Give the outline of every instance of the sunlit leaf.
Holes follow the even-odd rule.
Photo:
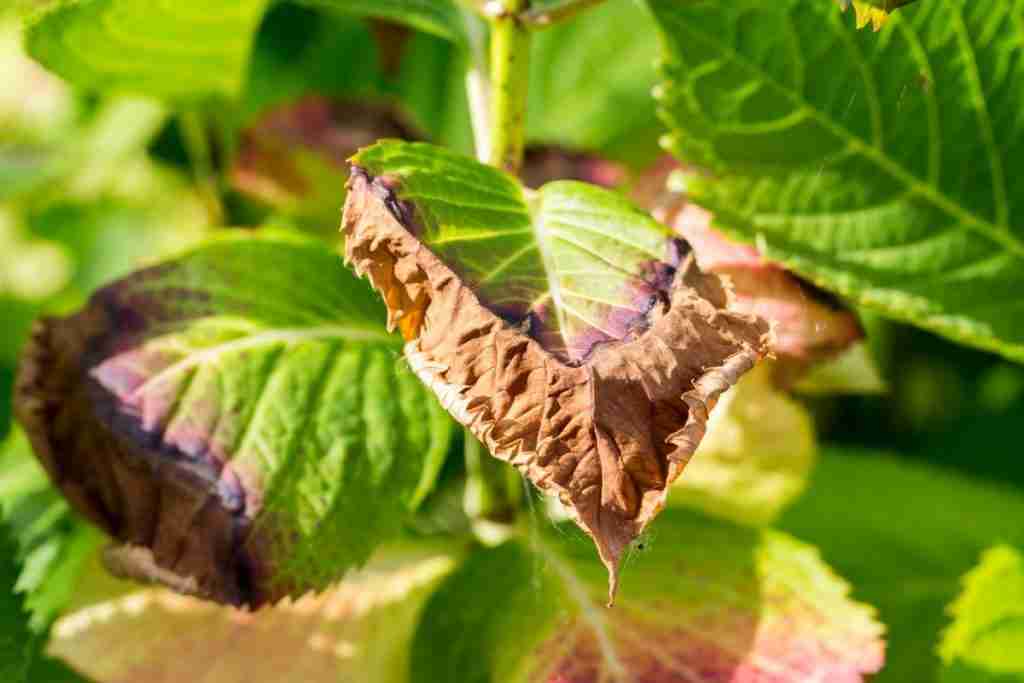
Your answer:
[[[455,565],[455,555],[449,550],[413,546],[384,549],[365,568],[320,595],[289,601],[253,613],[215,605],[159,589],[121,588],[122,592],[94,600],[65,616],[55,626],[49,652],[102,683],[181,683],[278,683],[286,681],[365,683],[407,683],[411,641],[421,608],[435,586]],[[111,647],[117,643],[130,643],[131,647]]]
[[[1024,84],[1018,9],[1002,0],[924,0],[894,15],[881,35],[852,31],[832,3],[821,0],[679,2],[675,0],[648,0],[662,28],[665,50],[664,81],[659,90],[664,118],[672,130],[668,145],[680,159],[713,169],[714,178],[694,174],[687,183],[690,196],[714,213],[717,226],[758,246],[761,253],[824,287],[884,314],[1016,359],[1024,359],[1024,310],[1019,293],[1024,285],[1024,178],[1015,165],[1024,155],[1024,120],[1018,115]]]
[[[767,323],[725,309],[727,294],[717,277],[699,272],[688,246],[619,195],[585,183],[562,181],[529,192],[503,172],[429,145],[386,141],[357,154],[345,210],[346,257],[360,275],[367,275],[388,306],[389,328],[399,327],[406,341],[405,354],[412,368],[457,420],[469,428],[497,458],[509,461],[540,488],[559,497],[579,524],[592,536],[609,570],[612,596],[622,551],[661,509],[668,485],[678,476],[703,436],[707,415],[720,395],[766,353],[769,337]]]
[[[476,554],[448,578],[426,606],[413,647],[413,679],[441,683],[482,683],[488,681],[550,683],[591,683],[595,681],[763,681],[794,683],[805,681],[858,682],[881,666],[883,657],[882,630],[871,609],[847,599],[848,587],[827,568],[813,549],[777,532],[748,530],[672,508],[668,510],[628,564],[621,594],[614,609],[603,609],[603,571],[581,539],[554,532],[546,521],[531,530],[526,540]]]
[[[209,95],[236,95],[241,88],[254,34],[269,0],[238,0],[215,2],[196,0],[155,3],[145,0],[91,0],[87,2],[65,0],[50,7],[31,22],[27,34],[27,48],[30,54],[48,68],[75,85],[91,90],[136,93],[177,100],[195,101]]]
[[[72,505],[125,545],[108,556],[117,572],[161,580],[178,589],[235,604],[261,604],[286,594],[321,588],[367,558],[374,547],[397,531],[406,513],[431,489],[447,447],[450,422],[398,359],[399,346],[379,328],[384,314],[371,292],[342,269],[338,258],[319,242],[273,234],[260,238],[240,234],[214,241],[172,261],[137,272],[97,292],[78,315],[41,321],[21,363],[16,409],[37,454]]]
[[[945,667],[941,676],[942,683],[1008,683],[1024,680],[1024,555],[1018,550],[1008,546],[997,546],[986,551],[979,564],[965,576],[963,592],[949,610],[955,620],[944,635],[940,650]]]

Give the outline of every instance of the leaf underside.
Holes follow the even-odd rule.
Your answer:
[[[727,310],[727,294],[717,277],[700,273],[686,244],[613,193],[579,183],[553,182],[535,193],[524,191],[509,175],[428,145],[385,141],[356,155],[344,217],[347,260],[378,289],[389,309],[389,325],[402,331],[408,363],[457,420],[469,428],[496,457],[509,461],[542,490],[559,496],[581,527],[592,536],[610,573],[612,595],[622,552],[663,506],[667,486],[676,478],[702,438],[707,417],[719,395],[767,351],[768,324]]]
[[[18,415],[40,460],[72,505],[123,545],[108,552],[107,560],[115,573],[162,582],[177,590],[228,603],[257,606],[284,596],[321,588],[367,559],[375,546],[399,531],[402,519],[432,486],[447,448],[451,424],[409,371],[394,362],[400,347],[378,328],[384,313],[370,291],[345,272],[334,255],[319,242],[272,234],[260,238],[238,236],[215,241],[178,259],[137,272],[97,292],[80,314],[41,321],[23,358],[18,377]]]
[[[893,15],[880,34],[850,31],[848,22],[832,3],[815,0],[688,2],[649,0],[665,39],[661,110],[672,132],[668,145],[679,159],[713,169],[715,180],[692,176],[687,193],[714,214],[717,226],[758,246],[763,255],[858,303],[967,343],[1024,360],[1024,217],[1024,176],[1014,166],[1024,155],[1024,120],[1019,115],[1024,77],[1020,5],[993,0],[923,0]]]

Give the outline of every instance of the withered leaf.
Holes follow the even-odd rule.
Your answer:
[[[401,329],[410,366],[458,421],[470,429],[496,457],[510,462],[543,491],[558,495],[578,524],[592,537],[609,572],[613,598],[622,551],[663,508],[667,486],[677,478],[702,438],[709,412],[720,395],[769,351],[769,324],[727,308],[729,294],[717,276],[701,273],[687,244],[615,193],[577,182],[555,182],[534,193],[499,171],[429,145],[386,141],[357,154],[354,163],[343,220],[347,261],[379,291],[389,310],[389,327]]]
[[[122,544],[107,553],[108,566],[120,575],[162,583],[178,591],[234,605],[257,606],[326,586],[366,560],[377,545],[400,532],[402,521],[431,488],[446,453],[451,423],[408,369],[394,363],[399,346],[378,327],[384,312],[372,292],[343,269],[323,242],[276,233],[225,236],[163,264],[141,270],[98,291],[77,315],[41,320],[21,360],[17,385],[17,412],[37,456],[73,507]]]

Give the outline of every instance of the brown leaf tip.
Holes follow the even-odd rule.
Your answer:
[[[347,262],[361,275],[366,275],[388,305],[389,327],[400,329],[406,341],[405,354],[412,368],[448,410],[498,457],[514,465],[541,490],[558,495],[578,524],[592,537],[610,574],[610,588],[613,598],[619,563],[626,547],[658,513],[665,501],[667,486],[678,476],[703,437],[708,415],[721,394],[768,352],[771,332],[766,321],[728,309],[729,292],[717,276],[700,272],[685,242],[669,241],[665,249],[679,254],[662,300],[652,301],[640,333],[597,345],[582,362],[572,363],[558,357],[531,336],[531,328],[510,323],[488,307],[451,267],[417,239],[407,206],[396,206],[394,181],[375,179],[358,167],[352,171],[343,222]]]

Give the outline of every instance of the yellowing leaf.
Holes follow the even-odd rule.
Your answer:
[[[309,596],[254,613],[216,605],[155,588],[129,590],[100,599],[70,612],[55,624],[49,650],[98,683],[279,683],[285,681],[367,683],[407,683],[410,645],[420,608],[435,586],[455,564],[452,554],[426,548],[392,549],[377,555],[365,569],[318,596]]]

